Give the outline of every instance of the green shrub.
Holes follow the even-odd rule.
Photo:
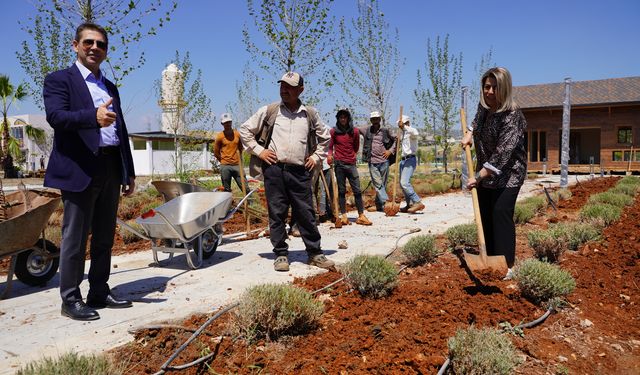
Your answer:
[[[620,193],[625,194],[631,197],[634,197],[640,189],[640,185],[626,184],[617,184],[616,186],[611,189],[607,190],[610,192],[615,193]]]
[[[536,173],[527,173],[527,179],[536,179],[538,178],[538,174]]]
[[[44,358],[40,360],[31,362],[21,369],[16,372],[16,375],[110,375],[118,375],[125,374],[124,365],[117,365],[107,357],[103,355],[89,355],[91,356],[80,355],[72,352],[64,354],[56,359],[48,358]]]
[[[402,252],[407,259],[409,264],[414,265],[419,265],[433,262],[439,254],[435,246],[435,235],[420,235],[410,239],[402,248]]]
[[[575,279],[566,271],[562,270],[559,266],[534,259],[527,259],[515,268],[514,278],[517,282],[522,295],[530,299],[536,303],[540,303],[557,297],[561,297],[569,294],[575,289]]]
[[[623,177],[620,181],[618,181],[617,185],[627,185],[640,186],[640,178],[633,176],[625,176],[627,177]]]
[[[515,367],[521,362],[513,345],[507,336],[501,334],[499,330],[491,328],[478,329],[472,326],[470,328],[458,330],[454,336],[448,340],[448,344],[451,361],[451,368],[455,374],[513,374]]]
[[[575,251],[583,244],[589,241],[599,240],[603,227],[594,223],[590,223],[570,222],[572,223],[560,224],[555,225],[561,233],[565,233],[567,250]]]
[[[445,234],[448,240],[450,247],[454,249],[460,246],[467,246],[472,247],[478,245],[477,236],[477,227],[473,222],[468,224],[462,224],[458,225],[448,228]]]
[[[521,203],[516,203],[514,211],[514,222],[517,224],[523,224],[527,222],[533,218],[536,214],[536,210],[533,205]]]
[[[565,238],[558,231],[551,229],[545,230],[536,230],[530,231],[527,235],[529,245],[534,249],[534,255],[537,259],[544,260],[551,262],[558,262],[566,249],[566,245]]]
[[[582,207],[580,214],[580,218],[585,221],[588,221],[592,219],[601,219],[606,227],[607,226],[619,219],[622,209],[618,207],[608,204],[594,204],[590,203]]]
[[[127,244],[135,242],[142,240],[142,239],[129,230],[123,226],[120,226],[120,232],[121,236],[124,243]],[[125,223],[127,224],[140,233],[144,234],[145,232],[142,227],[142,226],[138,224],[135,220],[130,220]]]
[[[547,200],[545,195],[535,195],[537,196],[532,196],[522,200],[520,203],[526,205],[531,205],[535,212],[539,211],[544,208],[547,204]]]
[[[429,191],[435,193],[439,193],[446,192],[451,187],[451,183],[449,182],[444,181],[440,180],[442,181],[436,181],[430,184],[428,188]]]
[[[305,333],[316,327],[324,309],[322,302],[314,300],[310,292],[298,287],[286,284],[265,284],[248,288],[240,298],[238,307],[232,311],[229,326],[230,330],[235,336],[244,338],[250,342],[264,338],[274,340],[283,335],[295,335]]]
[[[589,197],[588,203],[596,204],[603,203],[612,205],[618,207],[622,207],[627,206],[632,204],[634,200],[631,196],[621,193],[607,191],[600,193],[596,194]]]
[[[545,230],[533,230],[527,234],[529,244],[534,250],[535,257],[541,260],[546,260],[550,262],[558,262],[566,250],[570,250],[575,251],[583,244],[589,241],[598,239],[601,233],[602,227],[589,223],[561,223],[551,226]]]
[[[368,297],[377,298],[383,297],[390,294],[397,285],[397,271],[393,264],[380,256],[366,255],[357,255],[344,265],[342,271],[347,282],[364,296]]]

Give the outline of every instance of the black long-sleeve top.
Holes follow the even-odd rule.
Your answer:
[[[491,176],[482,180],[481,186],[487,188],[501,188],[518,187],[522,185],[526,177],[527,165],[527,156],[525,146],[526,119],[520,109],[508,110],[501,112],[493,113],[478,104],[478,109],[472,124],[473,130],[473,137],[477,156],[476,171],[478,171],[483,167],[492,171]]]

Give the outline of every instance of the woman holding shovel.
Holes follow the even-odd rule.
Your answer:
[[[504,255],[507,261],[508,271],[505,279],[510,279],[515,261],[515,224],[513,218],[516,199],[526,177],[527,159],[525,148],[525,139],[526,121],[523,114],[514,101],[511,76],[507,69],[499,67],[489,69],[482,77],[480,101],[474,120],[460,143],[464,146],[471,145],[472,139],[475,144],[477,161],[475,176],[470,176],[466,188],[477,188],[480,211],[488,255]]]

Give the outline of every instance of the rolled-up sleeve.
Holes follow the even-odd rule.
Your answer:
[[[259,110],[240,126],[239,132],[243,148],[252,154],[259,156],[264,149],[264,147],[260,146],[256,140],[256,136],[260,130],[262,124],[265,118],[267,110],[267,106],[262,106]]]
[[[317,114],[315,133],[318,141],[316,149],[314,153],[311,157],[315,157],[315,161],[319,162],[327,158],[329,146],[329,143],[331,138],[329,129],[319,116],[319,114]]]

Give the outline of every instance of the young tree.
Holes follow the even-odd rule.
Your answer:
[[[116,84],[120,85],[123,79],[133,71],[145,64],[145,55],[138,43],[146,37],[155,35],[170,19],[177,6],[177,0],[33,0],[38,14],[24,23],[20,22],[21,28],[32,37],[22,42],[22,50],[16,53],[22,67],[32,80],[33,84],[30,88],[37,105],[43,107],[41,95],[44,78],[48,73],[68,66],[74,60],[69,41],[74,35],[76,27],[83,22],[94,22],[104,27],[111,37],[109,41],[109,50],[107,62],[110,68],[108,74]]]
[[[439,35],[433,45],[430,38],[427,43],[427,57],[424,74],[419,68],[417,74],[417,87],[414,91],[414,96],[418,105],[422,112],[426,124],[430,123],[429,118],[429,112],[435,112],[435,126],[438,130],[436,140],[443,150],[443,165],[446,173],[448,169],[447,161],[450,147],[448,140],[452,134],[452,128],[459,120],[457,101],[461,87],[462,73],[462,52],[457,57],[449,53],[448,44],[449,37],[447,34],[441,46]],[[430,87],[424,82],[427,77]]]
[[[341,48],[337,49],[334,55],[334,60],[337,70],[334,74],[334,81],[339,82],[349,99],[364,112],[379,110],[382,114],[383,126],[387,117],[389,104],[394,85],[404,61],[400,56],[398,51],[399,35],[397,27],[391,34],[390,27],[383,14],[379,9],[378,0],[357,0],[358,14],[357,18],[351,20],[350,28],[343,17],[339,22],[339,44]]]
[[[185,163],[183,159],[183,151],[195,147],[198,142],[193,142],[195,137],[207,137],[207,132],[212,130],[215,119],[211,106],[211,100],[205,92],[202,80],[202,73],[200,69],[194,71],[188,51],[182,59],[180,53],[176,51],[175,57],[168,65],[174,64],[177,74],[171,74],[156,82],[159,103],[165,114],[163,121],[167,124],[174,137],[175,152],[174,157],[174,166],[176,175],[184,179],[189,176],[190,162]]]
[[[335,46],[332,36],[333,21],[328,17],[333,0],[262,0],[257,3],[252,0],[247,0],[249,14],[253,19],[258,32],[263,35],[266,43],[259,44],[255,42],[247,25],[243,28],[243,41],[247,50],[260,67],[275,78],[279,78],[284,72],[294,70],[302,74],[305,80],[305,97],[312,102],[317,102],[322,91],[321,85],[317,84],[318,78],[314,84],[308,85],[309,81],[316,75],[320,77],[326,77],[325,63],[333,53]]]
[[[236,98],[234,102],[226,105],[227,111],[233,115],[234,123],[234,127],[238,127],[248,119],[252,115],[256,112],[259,107],[265,103],[265,99],[261,98],[259,89],[261,80],[258,76],[251,68],[249,64],[246,64],[243,70],[243,82],[236,81]]]
[[[488,51],[481,55],[479,62],[474,64],[474,75],[471,80],[468,92],[469,93],[468,108],[466,109],[468,117],[473,116],[480,99],[480,95],[481,89],[480,84],[480,80],[483,74],[491,67],[495,66],[495,62],[493,60],[493,49],[490,47]]]
[[[22,83],[16,87],[10,82],[10,78],[6,75],[0,75],[0,97],[3,105],[0,109],[2,113],[2,122],[0,125],[0,162],[5,172],[5,178],[14,177],[15,168],[13,163],[13,159],[19,159],[22,155],[19,142],[16,138],[12,137],[9,130],[10,126],[8,119],[8,113],[11,106],[14,102],[24,100],[28,95],[25,87]],[[25,136],[41,142],[44,137],[44,130],[36,128],[26,124],[24,126]]]

